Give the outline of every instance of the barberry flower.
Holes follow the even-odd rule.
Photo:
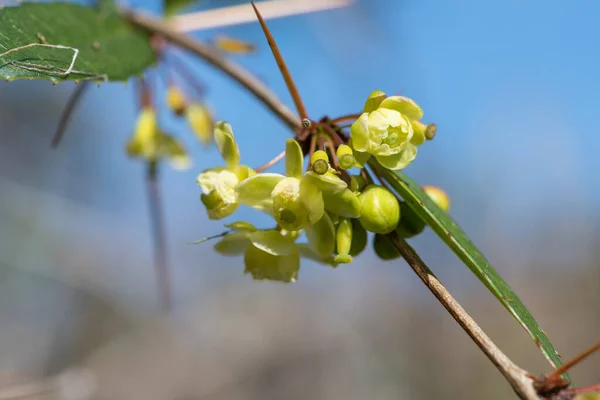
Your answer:
[[[239,182],[255,174],[253,170],[244,165],[240,165],[240,156],[238,147],[233,134],[232,127],[227,123],[222,121],[215,124],[214,135],[214,139],[218,149],[227,165],[226,167],[221,167],[209,169],[200,173],[197,178],[197,184],[201,187],[202,191],[201,200],[205,206],[210,219],[220,219],[232,214],[238,207],[239,203],[235,189]]]
[[[186,118],[192,130],[199,141],[205,145],[209,145],[213,139],[213,119],[212,112],[207,105],[200,103],[191,103],[186,110]]]
[[[191,160],[181,142],[174,137],[163,132],[159,129],[156,118],[156,112],[150,106],[142,109],[137,119],[135,129],[133,136],[128,142],[126,146],[126,150],[129,156],[143,159],[150,162],[157,162],[163,160],[167,160],[175,169],[185,169],[191,167]]]

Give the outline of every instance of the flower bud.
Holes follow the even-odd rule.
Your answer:
[[[392,232],[397,226],[400,219],[400,208],[397,198],[388,190],[381,186],[369,185],[359,197],[361,204],[361,212],[360,221],[363,227],[367,230],[375,233],[386,234]]]
[[[363,112],[371,112],[378,108],[381,103],[386,98],[386,94],[382,91],[378,90],[374,90],[369,96],[366,101],[364,105]]]
[[[365,178],[361,175],[353,175],[351,176],[350,185],[350,189],[354,192],[360,192],[367,186],[367,182]]]
[[[312,154],[311,159],[311,170],[319,175],[323,175],[328,172],[329,168],[329,158],[326,152],[322,150],[317,150]]]
[[[160,134],[158,128],[155,110],[149,107],[142,109],[137,119],[133,136],[127,144],[127,152],[130,156],[143,158],[149,161],[157,161],[159,149],[158,142],[158,138]]]
[[[182,92],[177,87],[173,85],[169,85],[167,92],[167,103],[169,107],[176,114],[180,116],[184,114],[186,111],[187,106],[185,98]]]
[[[427,185],[422,187],[425,193],[433,200],[435,204],[445,212],[448,212],[450,204],[449,198],[443,190],[439,188],[434,186]]]
[[[337,229],[336,234],[337,254],[334,260],[338,263],[348,263],[352,262],[352,256],[349,255],[351,249],[353,233],[352,224],[350,219],[344,218],[340,218]]]
[[[375,252],[377,256],[383,260],[390,260],[398,258],[400,254],[389,238],[385,235],[380,234],[376,234],[373,241],[373,247]]]
[[[401,218],[396,231],[399,236],[405,238],[410,238],[415,236],[419,234],[425,229],[426,223],[404,202],[400,203],[401,214]]]
[[[368,238],[367,233],[364,227],[363,227],[358,219],[351,219],[353,235],[352,236],[352,241],[351,248],[349,254],[352,256],[356,256],[363,252],[366,247]]]
[[[425,132],[425,137],[427,140],[431,140],[435,137],[437,129],[436,125],[433,123],[429,124],[428,124],[426,129]]]
[[[336,154],[338,159],[339,167],[346,170],[354,167],[356,163],[356,159],[354,157],[352,148],[347,145],[343,144],[338,147]]]

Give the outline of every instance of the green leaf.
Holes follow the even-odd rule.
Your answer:
[[[554,367],[561,365],[561,359],[548,338],[529,311],[509,286],[490,264],[482,253],[478,250],[465,233],[447,213],[441,210],[427,194],[413,181],[400,171],[391,171],[386,169],[372,159],[368,164],[393,187],[404,200],[408,206],[424,220],[497,298],[529,334],[544,355]]]
[[[165,17],[169,17],[174,15],[181,11],[182,9],[186,8],[199,1],[200,0],[164,0],[164,13]]]
[[[5,7],[0,9],[0,78],[10,81],[23,78],[32,79],[40,78],[56,82],[67,80],[126,81],[129,77],[140,74],[157,60],[150,45],[148,35],[144,32],[133,28],[114,10],[107,7],[92,8],[70,3],[24,3],[14,7]],[[67,74],[72,63],[71,73]]]

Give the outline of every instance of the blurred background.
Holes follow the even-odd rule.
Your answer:
[[[195,180],[198,171],[221,164],[219,153],[196,142],[185,123],[172,117],[159,96],[161,122],[186,143],[194,157],[194,167],[184,172],[163,168],[161,178],[174,306],[168,315],[161,310],[154,270],[144,163],[126,158],[125,149],[138,110],[132,84],[104,84],[87,91],[58,150],[50,149],[50,140],[74,84],[20,81],[0,84],[0,389],[58,378],[69,390],[53,390],[30,398],[219,400],[224,399],[512,399],[511,388],[403,261],[379,261],[370,249],[351,264],[332,269],[303,261],[298,282],[290,285],[252,281],[243,271],[243,260],[216,255],[210,242],[194,246],[185,243],[223,231],[223,223],[243,219],[260,224],[265,219],[246,208],[224,221],[208,221]],[[412,97],[425,109],[425,121],[438,124],[438,137],[422,146],[416,161],[405,170],[419,183],[441,186],[451,197],[451,213],[526,304],[564,358],[569,358],[597,341],[600,329],[600,194],[598,117],[600,84],[597,73],[600,2],[595,1],[439,0],[363,0],[347,8],[268,21],[313,119],[359,112],[367,95],[375,88]],[[536,375],[551,369],[527,334],[430,230],[411,241],[434,272],[511,359]],[[238,85],[194,57],[184,55],[198,77],[209,85],[207,98],[217,117],[232,123],[245,164],[258,167],[280,152],[289,133],[281,122]],[[219,32],[257,44],[258,52],[234,59],[258,75],[287,105],[293,105],[257,23],[193,33],[198,39],[209,39]],[[600,383],[600,354],[573,369],[572,376],[577,387]],[[159,1],[129,0],[128,5],[159,13]],[[199,2],[196,10],[244,2],[208,0]]]

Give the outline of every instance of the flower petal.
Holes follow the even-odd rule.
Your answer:
[[[217,147],[223,158],[229,167],[235,167],[240,164],[240,155],[238,147],[234,137],[232,129],[230,124],[224,121],[220,121],[215,124],[214,133],[215,140]]]
[[[332,255],[335,249],[335,228],[329,216],[325,213],[321,219],[314,224],[306,227],[305,230],[309,244],[314,252],[323,259],[326,259]]]
[[[317,255],[308,244],[301,243],[296,245],[299,252],[301,258],[305,258],[319,263],[325,265],[333,267],[337,267],[337,263],[334,260],[333,254],[332,256],[326,258],[322,258]]]
[[[246,230],[246,232],[235,232],[227,236],[226,236],[214,245],[214,249],[219,253],[226,256],[238,256],[244,254],[251,242],[249,238],[249,234]]]
[[[309,216],[309,222],[313,224],[322,218],[324,211],[324,205],[323,196],[319,188],[308,181],[304,179],[300,181],[300,200],[307,211]]]
[[[369,144],[369,130],[368,126],[369,118],[369,113],[363,113],[351,126],[350,130],[352,135],[352,146],[355,150],[363,152],[367,151]]]
[[[415,158],[417,154],[417,147],[411,143],[406,143],[403,145],[404,149],[400,152],[392,155],[386,156],[380,155],[376,156],[377,159],[382,166],[391,170],[397,170],[402,169],[409,165]]]
[[[326,210],[346,218],[356,218],[360,216],[361,205],[358,197],[351,190],[347,188],[339,192],[334,193],[328,192],[323,192],[323,198]]]
[[[303,163],[304,156],[301,148],[297,141],[293,139],[287,139],[286,144],[285,167],[287,177],[291,177],[300,178],[304,170]]]
[[[270,280],[284,282],[295,282],[300,265],[300,257],[298,251],[286,256],[275,256],[264,251],[254,246],[249,246],[244,256],[245,268],[245,272],[251,274],[255,280]]]
[[[384,108],[393,110],[397,111],[406,116],[411,120],[420,120],[423,116],[423,111],[419,105],[411,99],[406,97],[400,96],[391,96],[388,97],[380,103],[379,108]]]
[[[249,237],[254,246],[270,254],[277,256],[284,256],[292,254],[296,251],[293,239],[288,236],[283,236],[278,230],[270,230],[266,231],[257,231],[250,234]]]
[[[238,197],[238,201],[242,204],[254,207],[262,203],[271,198],[271,193],[275,187],[285,176],[273,173],[262,173],[260,174],[254,175],[240,182],[236,187],[236,192]]]
[[[340,191],[347,187],[346,183],[334,173],[330,171],[322,175],[317,174],[312,171],[307,171],[302,178],[303,181],[306,181],[324,191],[328,191],[333,192]]]

